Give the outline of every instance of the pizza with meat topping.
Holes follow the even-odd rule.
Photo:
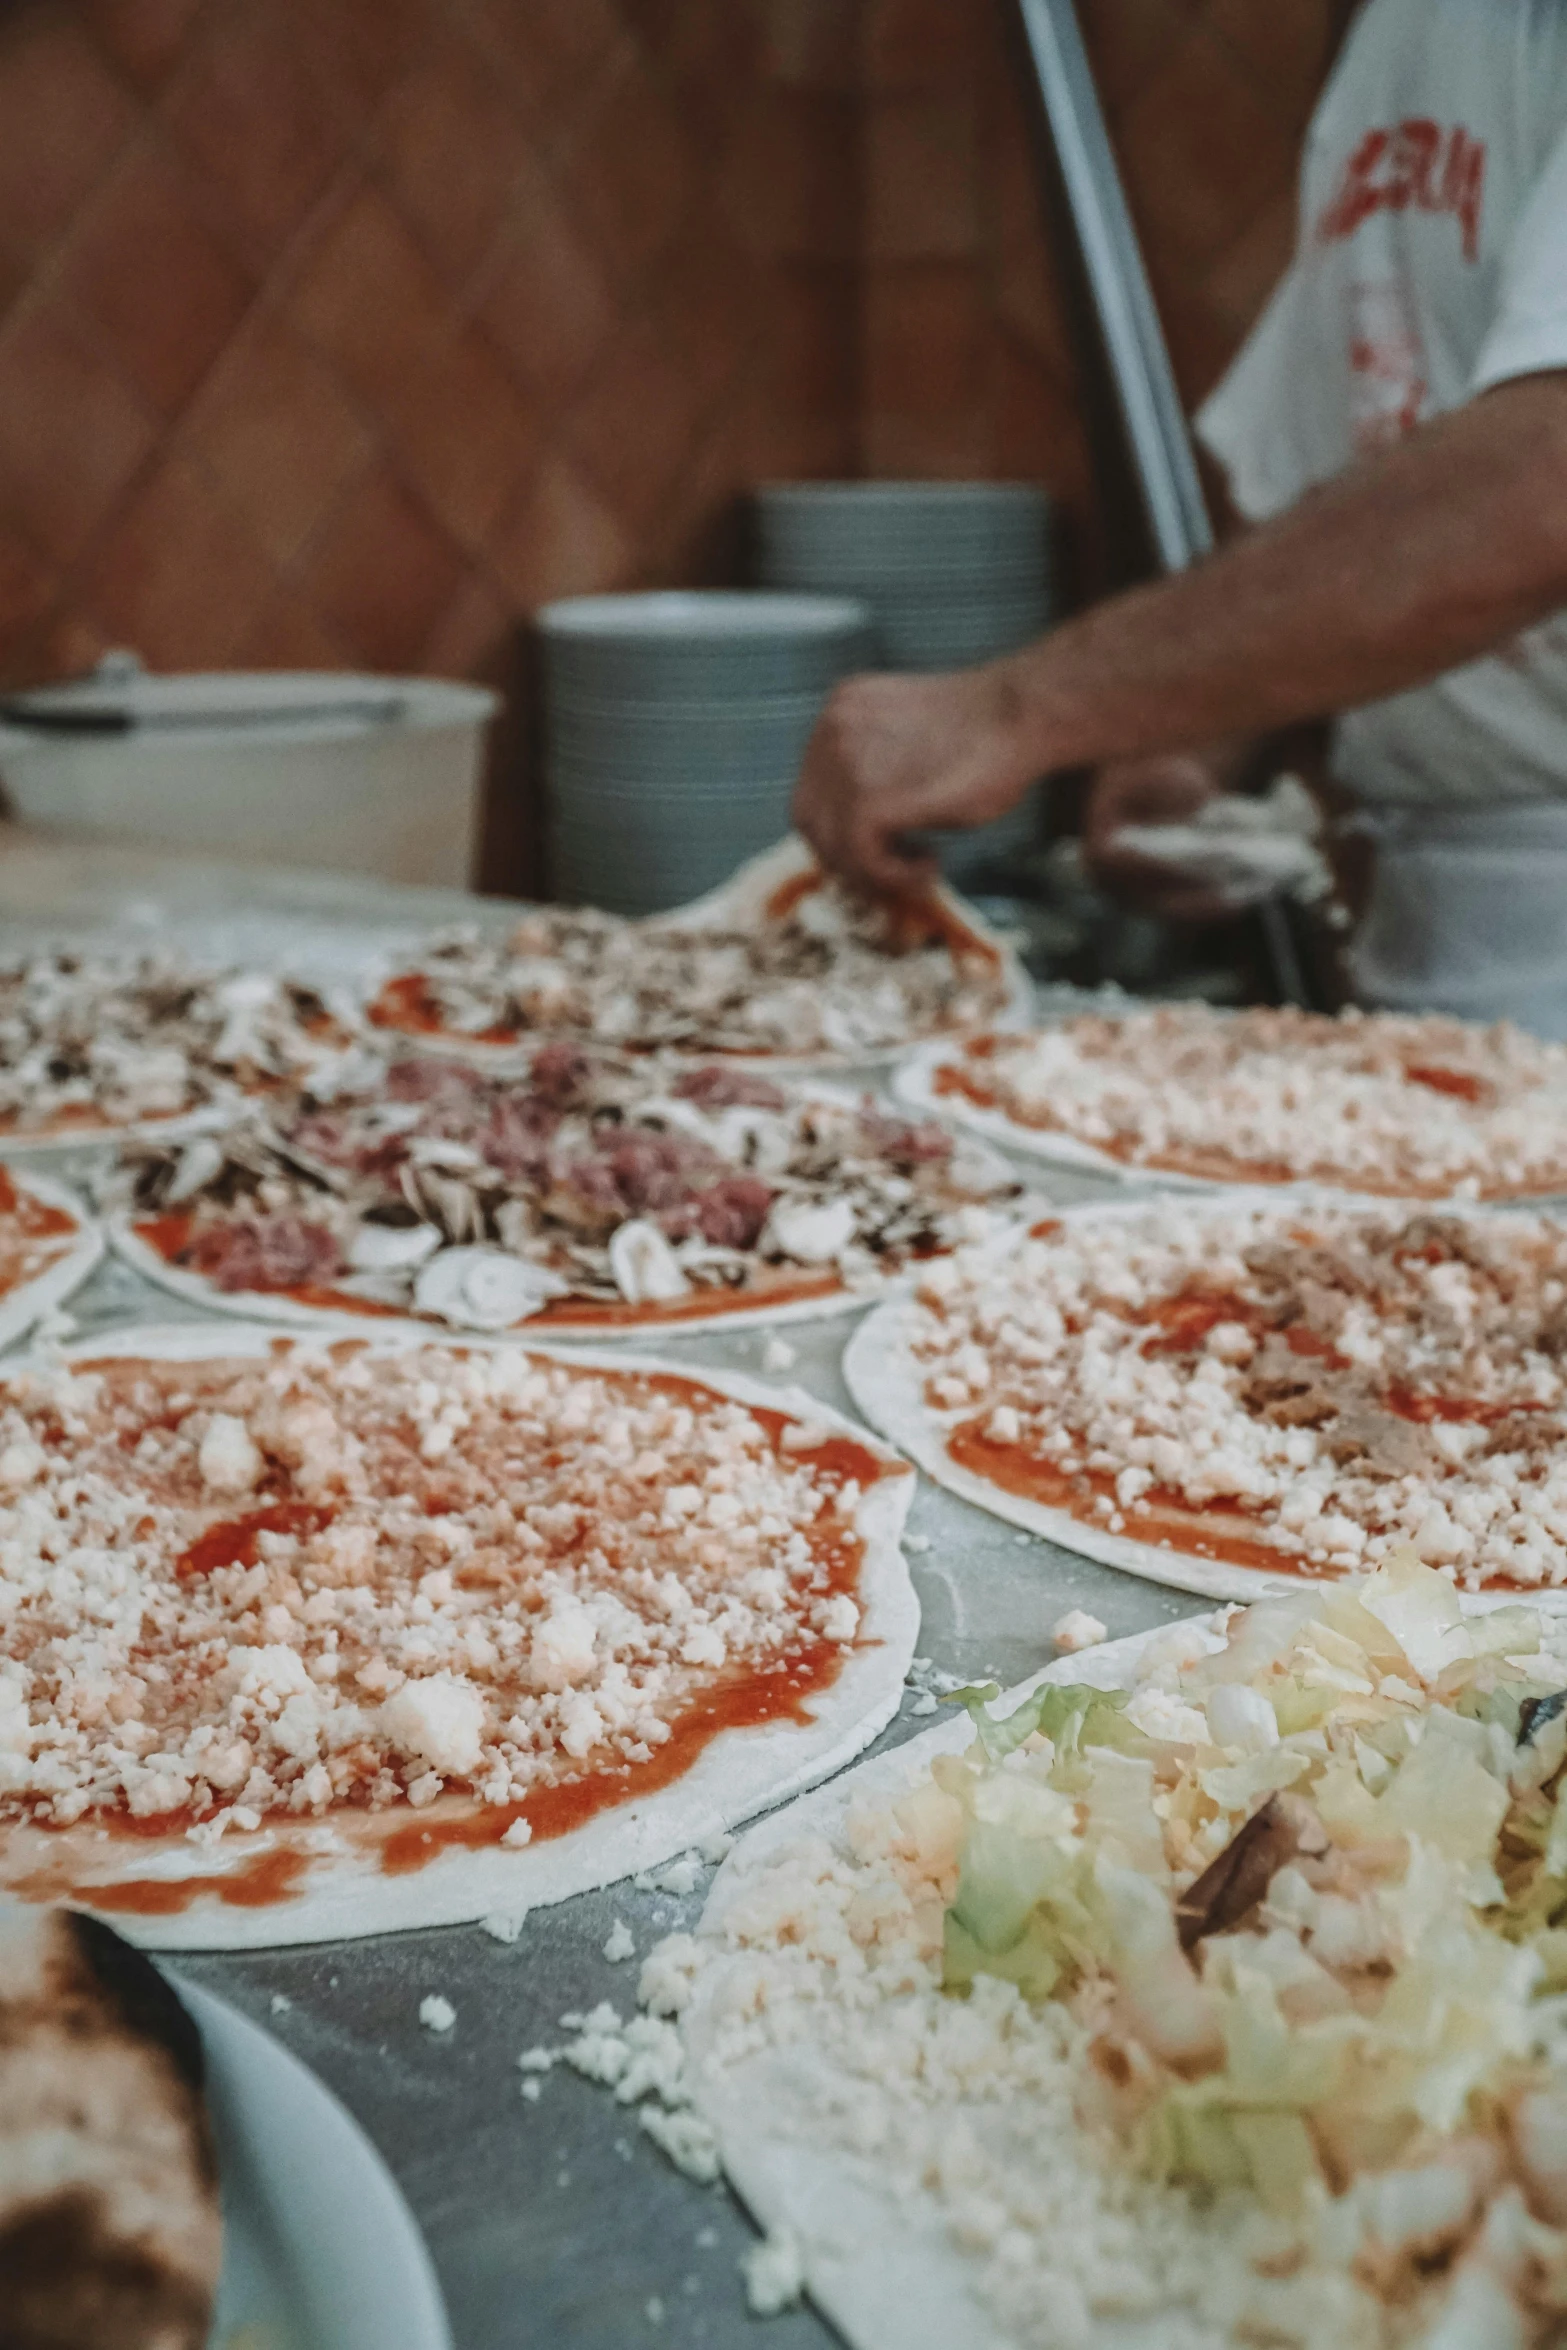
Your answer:
[[[1332,1578],[1378,1562],[1406,1543],[1468,1590],[1518,1586],[1552,1597],[1567,1586],[1567,1225],[1541,1214],[1277,1201],[1239,1192],[1222,1202],[1072,1210],[1007,1252],[976,1250],[924,1269],[915,1294],[878,1310],[850,1345],[845,1374],[865,1415],[941,1481],[1004,1516],[1096,1558],[1183,1589],[1242,1597],[1291,1577]]]
[[[92,1908],[143,1942],[202,1947],[289,1942],[469,1918],[550,1901],[668,1858],[853,1755],[896,1709],[918,1614],[897,1539],[913,1478],[902,1463],[809,1399],[749,1381],[587,1356],[551,1359],[503,1342],[454,1348],[403,1340],[310,1342],[245,1326],[128,1332],[9,1370],[0,1387],[0,1891]]]
[[[788,1090],[757,1072],[728,1065],[642,1062],[557,1042],[537,1047],[520,1074],[495,1076],[464,1062],[424,1055],[362,1070],[355,1083],[253,1104],[228,1126],[178,1143],[129,1143],[107,1185],[120,1245],[146,1273],[202,1301],[298,1321],[346,1312],[410,1315],[459,1327],[604,1329],[815,1313],[853,1303],[911,1265],[1001,1224],[1020,1188],[1003,1162],[938,1125],[889,1114],[847,1092]]]
[[[299,1078],[348,1044],[350,1028],[314,988],[261,972],[205,972],[168,955],[113,956],[61,950],[34,955],[0,969],[0,1134],[14,1141],[76,1141],[184,1118],[218,1101]]]
[[[826,1064],[886,1056],[923,1039],[995,1024],[1029,1000],[1025,975],[972,911],[939,886],[897,902],[861,900],[823,873],[800,843],[789,842],[743,869],[724,889],[680,913],[633,922],[589,909],[538,909],[501,940],[467,927],[433,937],[418,964],[391,977],[369,1007],[373,1025],[452,1049],[493,1053],[543,1035],[569,1037],[635,1052],[654,1051]]]
[[[1485,1027],[1451,1018],[1348,1011],[1333,1018],[1289,1008],[1232,1012],[1186,1003],[1078,1016],[1033,1032],[976,1037],[919,1054],[898,1074],[899,1097],[1037,1156],[1118,1173],[1147,1169],[1186,1183],[1298,1183],[1384,1196],[1516,1198],[1567,1191],[1567,1045],[1542,1041],[1506,1023]]]

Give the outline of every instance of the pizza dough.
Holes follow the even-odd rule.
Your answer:
[[[919,1613],[898,1540],[913,1480],[907,1468],[811,1399],[749,1380],[600,1355],[549,1356],[497,1342],[437,1349],[403,1337],[315,1345],[244,1325],[122,1332],[70,1350],[64,1365],[14,1366],[0,1388],[0,1463],[11,1479],[9,1676],[0,1692],[0,1888],[98,1909],[137,1941],[161,1947],[254,1947],[450,1922],[547,1903],[664,1860],[842,1765],[891,1717],[913,1649]]]
[[[1185,1003],[1081,1014],[1040,1030],[923,1047],[897,1073],[899,1098],[927,1113],[934,1109],[1012,1149],[1062,1164],[1116,1175],[1157,1174],[1166,1184],[1300,1183],[1383,1196],[1521,1198],[1567,1190],[1567,1046],[1544,1042],[1506,1024],[1486,1028],[1447,1017],[1348,1012],[1333,1018],[1286,1008],[1231,1012]]]
[[[967,1252],[867,1318],[845,1352],[845,1378],[864,1416],[949,1490],[1061,1545],[1145,1578],[1214,1597],[1243,1598],[1353,1571],[1409,1541],[1468,1588],[1515,1581],[1547,1608],[1564,1605],[1567,1393],[1557,1331],[1567,1293],[1567,1225],[1535,1214],[1376,1206],[1235,1192],[1220,1200],[1072,1209],[1011,1249]]]
[[[184,1127],[213,1105],[304,1076],[346,1047],[355,1017],[303,983],[255,970],[210,972],[165,954],[102,956],[59,948],[0,969],[0,1137],[14,1145],[75,1144],[134,1131]]]
[[[1032,992],[1021,966],[971,909],[938,884],[906,907],[863,906],[822,875],[804,844],[792,837],[740,869],[722,888],[674,913],[632,922],[589,910],[541,908],[525,916],[509,943],[467,929],[433,938],[424,962],[393,975],[368,1007],[372,1024],[438,1048],[494,1057],[537,1035],[556,1035],[634,1050],[667,1050],[821,1069],[891,1058],[922,1037],[1008,1023],[1026,1015]]]
[[[13,1343],[38,1321],[61,1305],[90,1275],[102,1255],[103,1237],[76,1196],[61,1184],[29,1170],[10,1168],[0,1161],[0,1347]]]
[[[742,1838],[715,1880],[698,1930],[653,1947],[640,1994],[677,2046],[658,2066],[674,2129],[655,2113],[651,2133],[678,2155],[706,2139],[769,2239],[746,2263],[757,2308],[770,2286],[803,2285],[855,2350],[1224,2350],[1265,2340],[1285,2350],[1388,2350],[1417,2343],[1544,2343],[1561,2286],[1530,2267],[1553,2250],[1540,2201],[1561,2160],[1542,2123],[1561,2109],[1562,2042],[1543,2012],[1532,2031],[1533,1956],[1475,1907],[1463,1873],[1476,1852],[1498,1851],[1525,1944],[1540,1931],[1549,1898],[1525,1916],[1534,1863],[1515,1858],[1508,1788],[1550,1784],[1562,1751],[1563,1630],[1477,1601],[1440,1608],[1407,1555],[1382,1578],[1293,1607],[1177,1624],[1055,1664],[988,1707],[995,1746],[977,1784],[957,1763],[976,1737],[963,1713],[772,1816]],[[1389,1751],[1339,1766],[1303,1732],[1264,1749],[1249,1729],[1305,1672],[1348,1757],[1354,1720]],[[1136,1695],[1097,1723],[1069,1699],[1026,1751],[1006,1719],[1052,1684]],[[1329,2198],[1311,2192],[1326,2135],[1288,2143],[1303,2111],[1351,2149]],[[1219,2195],[1193,2194],[1239,2142],[1249,2150]],[[1488,1769],[1460,1756],[1482,1721],[1497,1726]],[[1509,2135],[1496,2101],[1524,2084]],[[1424,1741],[1390,1727],[1420,1712]],[[1365,1699],[1342,1685],[1356,1657]]]
[[[0,2333],[17,2345],[92,2345],[92,2350],[200,2350],[207,2343],[221,2260],[222,2231],[216,2166],[204,2098],[200,2035],[174,1993],[148,1961],[99,1921],[57,1908],[25,1908],[0,1899]]]
[[[131,1143],[102,1185],[117,1247],[147,1277],[197,1303],[301,1324],[389,1314],[455,1327],[606,1335],[652,1326],[729,1326],[833,1312],[865,1301],[914,1263],[1012,1222],[1019,1185],[1004,1160],[936,1123],[888,1115],[847,1091],[793,1089],[729,1064],[662,1065],[555,1043],[538,1047],[504,1078],[448,1057],[410,1056],[362,1073],[353,1085],[270,1101],[182,1143]]]
[[[852,1816],[896,1802],[926,1776],[936,1755],[961,1753],[974,1736],[967,1716],[956,1710],[938,1725],[797,1800],[749,1830],[726,1860],[709,1892],[696,1946],[724,1951],[697,1976],[694,1997],[677,2009],[680,1991],[658,2002],[661,2013],[675,2007],[698,2112],[716,2135],[725,2174],[771,2242],[797,2257],[800,2282],[853,2350],[1015,2350],[980,2298],[978,2268],[951,2241],[933,2196],[915,2193],[877,2162],[877,2143],[847,2151],[822,2113],[847,2109],[811,2039],[795,2054],[764,2046],[747,2062],[722,2054],[724,2010],[747,1966],[747,1943],[768,1944],[775,1921],[790,1905],[772,1893],[774,1868],[798,1847],[814,1854],[818,1873],[827,1855],[853,1854]],[[1128,1686],[1157,1633],[1145,1633],[1055,1663],[1008,1693],[996,1711],[1008,1710],[1044,1683],[1085,1683],[1110,1689]],[[1157,2350],[1154,2336],[1083,2333],[1083,2350]],[[868,2025],[880,1990],[867,1982],[862,1993]]]

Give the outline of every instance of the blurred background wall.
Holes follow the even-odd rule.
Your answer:
[[[741,577],[740,493],[766,474],[1024,475],[1059,494],[1078,579],[1104,577],[1103,472],[1092,465],[1072,305],[1059,273],[1022,71],[1005,0],[8,0],[0,9],[0,677],[15,684],[70,672],[123,643],[157,666],[372,666],[506,679],[524,616],[549,596],[599,587]],[[1184,391],[1199,397],[1224,365],[1287,253],[1297,142],[1345,16],[1344,0],[1083,0],[1083,15]]]

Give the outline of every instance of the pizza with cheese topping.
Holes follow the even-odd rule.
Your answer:
[[[102,1236],[73,1192],[47,1177],[0,1165],[0,1347],[10,1343],[63,1303],[89,1276],[102,1254]]]
[[[1516,1198],[1567,1191],[1567,1045],[1546,1042],[1507,1024],[1484,1027],[1443,1016],[1348,1012],[1332,1017],[1286,1008],[1230,1012],[1184,1003],[1080,1015],[1032,1032],[975,1037],[916,1055],[897,1078],[900,1097],[1037,1156],[1117,1174],[1150,1171],[1182,1183],[1305,1183],[1382,1196]]]
[[[114,956],[59,950],[37,954],[0,969],[0,1134],[15,1142],[76,1141],[186,1118],[218,1101],[299,1078],[348,1044],[350,1027],[312,987],[256,971],[208,972],[167,955]]]
[[[861,900],[823,873],[800,843],[788,842],[739,872],[725,888],[679,913],[633,921],[586,909],[539,908],[502,939],[469,927],[434,937],[417,965],[391,976],[369,1006],[372,1025],[441,1047],[489,1055],[541,1036],[575,1038],[635,1052],[659,1051],[824,1065],[885,1057],[923,1039],[993,1025],[1028,1002],[1028,980],[976,914],[939,886],[894,903]]]
[[[127,1144],[105,1194],[117,1207],[116,1240],[143,1272],[199,1301],[285,1319],[392,1313],[464,1327],[610,1330],[813,1314],[856,1303],[914,1264],[1003,1224],[1021,1187],[1001,1159],[936,1123],[888,1114],[848,1091],[794,1090],[733,1064],[643,1062],[558,1042],[537,1047],[519,1072],[500,1077],[451,1058],[410,1057],[361,1070],[354,1084],[252,1104],[232,1124],[180,1141]]]
[[[1070,1210],[1008,1250],[975,1250],[923,1270],[915,1294],[876,1310],[849,1347],[845,1375],[865,1415],[939,1480],[1003,1516],[1107,1563],[1180,1587],[1227,1598],[1372,1566],[1406,1543],[1468,1590],[1522,1587],[1550,1599],[1567,1587],[1567,1225],[1543,1214],[1276,1200],[1237,1191],[1222,1202]]]
[[[6,1372],[0,1388],[0,1891],[92,1908],[141,1941],[199,1948],[305,1941],[537,1906],[666,1859],[851,1757],[896,1710],[918,1613],[897,1539],[913,1478],[903,1463],[810,1399],[742,1379],[588,1356],[549,1358],[503,1342],[450,1348],[403,1340],[311,1342],[238,1326],[124,1332]]]
[[[853,2350],[1552,2350],[1567,2321],[1567,2050],[1562,2001],[1565,1627],[1529,1606],[1469,1607],[1407,1554],[1348,1584],[1205,1620],[1193,1617],[1057,1664],[1003,1698],[993,1687],[958,1692],[950,1719],[755,1825],[723,1864],[699,1922],[648,1952],[629,2020],[604,2001],[559,2054],[591,2079],[636,2081],[649,2134],[693,2177],[726,2176],[768,2235],[741,2256],[751,2310],[764,2315],[807,2293]]]

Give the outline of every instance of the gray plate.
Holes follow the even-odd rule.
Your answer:
[[[182,1982],[181,1995],[201,2030],[224,2197],[225,2257],[211,2350],[224,2350],[242,2328],[251,2328],[254,2350],[450,2350],[451,2339],[432,2266],[408,2208],[381,2158],[341,2104],[277,2040],[210,1992]]]

